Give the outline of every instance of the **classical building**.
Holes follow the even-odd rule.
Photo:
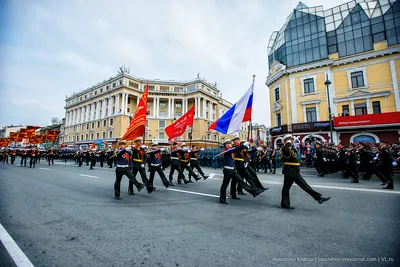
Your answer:
[[[394,143],[399,142],[400,115],[399,81],[400,73],[400,0],[390,0],[355,0],[324,11],[323,6],[309,7],[300,2],[289,16],[281,29],[273,33],[269,41],[268,52],[269,71],[266,83],[270,92],[272,134],[274,144],[279,143],[282,136],[287,133],[292,133],[300,137],[300,141],[306,141],[311,139],[330,140],[329,105],[332,113],[333,141],[345,143],[367,141],[376,142],[381,138]]]
[[[171,124],[195,105],[195,120],[192,131],[192,143],[200,147],[208,147],[217,146],[224,140],[231,137],[208,130],[209,125],[216,120],[233,105],[223,98],[221,93],[215,85],[209,83],[199,76],[194,80],[183,82],[144,79],[132,76],[125,70],[121,70],[118,75],[66,98],[64,131],[63,142],[68,145],[78,145],[82,148],[99,141],[115,146],[117,141],[126,131],[135,112],[142,93],[147,85],[149,86],[149,94],[147,106],[147,114],[145,142],[148,146],[153,141],[157,141],[162,144],[168,144],[168,138],[164,131],[165,127]],[[182,137],[176,139],[180,142],[189,142],[190,128]]]
[[[27,127],[25,126],[20,125],[18,126],[11,125],[9,126],[5,126],[0,129],[0,138],[6,138],[10,137],[10,133],[13,132],[17,132],[21,129]]]

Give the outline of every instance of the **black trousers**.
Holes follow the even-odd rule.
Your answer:
[[[137,181],[130,168],[128,167],[117,167],[115,173],[116,171],[116,180],[114,186],[115,196],[120,196],[120,192],[121,182],[123,175],[125,175],[129,178],[128,179],[134,183],[136,187],[140,187],[142,184]]]
[[[224,168],[223,170],[224,176],[220,191],[220,202],[226,202],[226,189],[231,181],[231,185],[230,194],[232,198],[236,198],[236,188],[237,184],[241,185],[246,191],[253,195],[255,194],[256,190],[248,185],[240,176],[236,170],[232,170]]]
[[[22,165],[26,166],[26,156],[21,156],[21,166],[24,166]]]
[[[34,168],[35,166],[35,157],[30,157],[30,159],[29,164],[31,168],[32,166],[32,164]]]
[[[262,189],[257,187],[256,185],[256,178],[258,181],[258,178],[257,177],[253,177],[244,166],[244,164],[243,164],[239,167],[236,168],[237,172],[242,179],[245,179],[248,184],[252,187],[256,189]],[[239,183],[237,187],[237,192],[243,193],[243,188]]]
[[[15,156],[11,156],[11,164],[15,164],[14,163],[16,157]]]
[[[392,168],[385,167],[383,164],[378,164],[374,172],[374,173],[383,183],[388,182],[391,177],[392,182],[393,184],[393,180],[390,169]],[[390,175],[390,178],[389,177]]]
[[[255,170],[251,167],[253,166],[248,165],[246,169],[248,172],[253,178],[254,185],[259,189],[265,189],[263,185],[261,183],[257,175]]]
[[[190,168],[191,166],[192,170],[196,169],[203,178],[205,175],[200,166],[197,160],[193,161],[193,159],[190,163]],[[191,177],[189,173],[189,181]]]
[[[181,165],[182,171],[187,170],[189,174],[189,180],[191,180],[192,175],[196,181],[199,179],[197,175],[195,174],[193,170],[189,165],[188,163],[181,163]]]
[[[54,160],[53,155],[49,155],[48,158],[48,165],[52,164],[50,163],[54,164]]]
[[[320,199],[323,195],[319,193],[314,190],[309,186],[300,173],[299,171],[297,175],[297,176],[293,177],[293,176],[284,175],[284,182],[282,190],[282,194],[281,205],[283,207],[290,207],[290,196],[289,192],[291,187],[293,183],[295,183],[302,189],[310,195],[316,200]]]
[[[175,171],[176,169],[178,173],[178,183],[180,183],[182,179],[183,180],[187,182],[187,181],[182,171],[181,166],[179,161],[175,160],[173,160],[172,164],[171,162],[171,167],[169,175],[169,180],[172,181],[173,179],[173,175]]]
[[[272,159],[271,161],[273,169],[273,174],[275,174],[276,170],[276,159]]]
[[[90,169],[94,169],[93,168],[96,164],[96,159],[91,159],[90,168]]]
[[[150,168],[150,179],[149,183],[151,187],[153,187],[154,177],[156,172],[157,172],[161,179],[164,185],[164,186],[168,188],[170,184],[165,175],[163,171],[162,170],[161,165],[155,166],[151,165]]]
[[[140,174],[143,184],[145,184],[147,189],[150,192],[152,190],[152,186],[150,184],[148,179],[147,178],[145,167],[141,167],[139,164],[135,164],[133,168],[132,167],[132,172],[136,179],[137,173],[139,173]],[[131,192],[133,192],[133,183],[130,179],[128,190]]]
[[[325,169],[325,164],[323,160],[316,160],[315,164],[315,168],[317,171],[319,175],[324,175],[325,173],[326,167]]]
[[[347,169],[347,173],[355,180],[359,180],[357,166],[355,165],[348,165]]]

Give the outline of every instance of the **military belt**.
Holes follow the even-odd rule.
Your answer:
[[[188,162],[188,160],[181,160],[181,162]]]
[[[244,159],[242,158],[236,158],[233,160],[238,161],[244,161]]]
[[[191,158],[191,161],[197,161],[197,158]]]
[[[151,163],[151,166],[159,166],[161,164],[155,164]]]
[[[226,166],[223,168],[227,169],[234,170],[234,167]]]
[[[179,160],[181,158],[175,157],[171,157],[171,159],[175,160]]]
[[[300,163],[290,162],[284,162],[284,165],[293,166],[300,166]]]
[[[133,161],[137,162],[142,163],[143,161],[139,159],[133,159]]]
[[[117,165],[117,167],[125,168],[130,166],[128,165]]]

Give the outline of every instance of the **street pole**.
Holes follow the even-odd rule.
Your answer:
[[[326,80],[324,84],[325,84],[327,89],[328,107],[329,116],[330,128],[330,142],[333,142],[333,126],[332,117],[330,101],[329,86],[331,83],[331,82],[328,78],[328,74],[326,74]]]

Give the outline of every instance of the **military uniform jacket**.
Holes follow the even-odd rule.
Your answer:
[[[141,165],[146,163],[146,158],[144,149],[140,147],[136,146],[132,149],[132,159],[133,167],[138,169],[140,166]]]
[[[283,165],[282,173],[285,175],[293,177],[297,177],[299,172],[300,172],[300,164],[299,162],[297,150],[289,143],[287,143],[282,149],[282,160],[284,167]]]
[[[247,152],[244,148],[244,146],[241,146],[242,148],[235,152],[234,155],[235,166],[237,170],[244,168],[244,164],[247,160]]]
[[[195,151],[191,151],[190,154],[190,161],[197,161],[198,157],[198,152],[201,150],[193,150]]]

